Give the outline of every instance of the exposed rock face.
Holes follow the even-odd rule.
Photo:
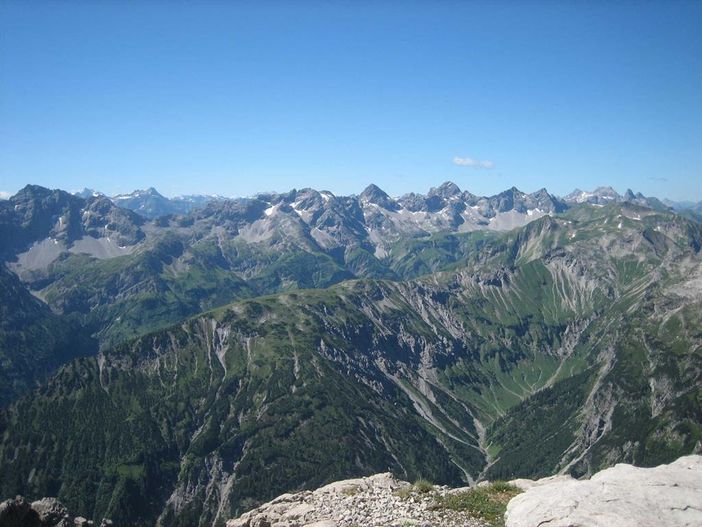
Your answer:
[[[43,498],[43,499],[33,502],[31,507],[37,514],[41,523],[47,525],[57,525],[62,519],[68,515],[67,509],[55,498]]]
[[[400,498],[397,491],[411,488],[411,484],[395,479],[389,472],[368,477],[335,482],[313,491],[306,491],[294,494],[285,494],[227,523],[226,527],[339,527],[362,526],[367,527],[384,526],[406,526],[477,527],[483,525],[480,521],[469,517],[466,513],[432,510],[434,498],[427,494],[415,493]],[[442,495],[451,491],[446,487],[434,487]]]
[[[17,254],[31,249],[35,244],[43,242],[49,246],[55,245],[62,250],[69,248],[84,238],[97,239],[111,239],[117,245],[132,246],[146,237],[141,229],[145,219],[135,213],[118,207],[104,197],[92,197],[86,200],[61,190],[52,190],[34,185],[28,185],[8,200],[0,203],[0,239],[3,243],[0,252],[3,259],[13,260]],[[36,259],[36,252],[45,252],[49,249],[35,246],[29,260]],[[33,263],[21,262],[22,267],[31,268]]]
[[[74,518],[69,513],[66,507],[55,498],[43,498],[30,504],[23,496],[18,496],[13,499],[9,499],[0,503],[0,527],[90,527],[95,525],[93,521],[79,516]],[[112,527],[113,523],[108,519],[103,519],[100,527]]]
[[[22,496],[18,496],[14,499],[8,499],[0,504],[0,525],[7,527],[18,527],[26,525],[38,525],[36,514],[32,515],[29,503]],[[34,518],[34,522],[31,521]]]
[[[567,527],[574,526],[603,527],[682,527],[702,525],[702,456],[685,456],[672,463],[652,468],[638,468],[623,463],[595,474],[590,480],[578,480],[561,476],[534,481],[528,480],[516,480],[511,482],[527,491],[512,499],[508,505],[505,517],[506,527],[536,527],[542,525],[553,527]]]

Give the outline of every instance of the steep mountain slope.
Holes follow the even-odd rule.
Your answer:
[[[75,320],[60,319],[49,310],[47,306],[27,292],[16,277],[0,264],[0,380],[0,407],[4,406],[44,380],[62,364],[78,356],[94,353],[97,347],[90,339]]]
[[[700,448],[700,298],[702,227],[673,215],[626,204],[594,208],[585,204],[558,218],[544,217],[519,230],[485,241],[463,266],[408,282],[352,280],[325,290],[289,292],[230,305],[66,366],[47,386],[13,406],[0,417],[0,494],[59,495],[72,508],[96,517],[107,515],[131,524],[151,525],[158,516],[162,525],[213,525],[281,492],[314,486],[333,479],[390,469],[408,479],[423,475],[440,482],[470,481],[487,474],[539,474],[542,466],[584,473],[622,459],[644,463],[663,461]],[[127,506],[137,495],[151,497],[137,509]]]
[[[346,376],[316,351],[321,322],[302,312],[290,321],[289,310],[272,300],[245,304],[235,310],[194,320],[184,325],[143,339],[127,347],[65,367],[55,382],[41,391],[39,406],[20,404],[7,417],[2,429],[14,428],[4,454],[19,453],[3,473],[3,488],[24,486],[26,469],[36,468],[28,491],[56,492],[80,509],[110,510],[113,516],[150,524],[162,509],[166,525],[190,525],[208,521],[221,510],[229,514],[228,500],[236,507],[274,490],[285,490],[287,485],[318,484],[333,474],[363,473],[382,465],[400,468],[394,458],[401,454],[408,469],[415,475],[423,471],[438,479],[456,479],[459,472],[437,453],[442,451],[411,410],[410,403],[395,407],[396,391],[387,382],[388,398],[380,397],[372,388]],[[62,408],[71,408],[71,416],[82,416],[80,430],[64,425],[47,438],[42,427],[53,421]],[[129,511],[129,503],[142,494],[154,497],[142,510]],[[310,332],[293,331],[296,324],[313,324]],[[46,452],[39,466],[28,452]],[[78,387],[63,395],[66,384]],[[92,488],[102,488],[106,494],[94,493]],[[167,494],[153,493],[158,487]]]
[[[701,452],[702,446],[702,269],[697,261],[682,260],[676,270],[662,264],[660,269],[634,278],[602,316],[594,331],[590,331],[587,340],[597,342],[596,361],[591,369],[578,376],[557,383],[513,408],[487,431],[498,458],[490,468],[489,475],[496,478],[541,475],[562,471],[580,475],[590,475],[596,470],[621,461],[647,466],[669,461],[689,452]]]

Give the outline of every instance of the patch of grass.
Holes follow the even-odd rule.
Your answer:
[[[118,475],[126,479],[137,481],[144,477],[146,471],[144,465],[138,464],[121,464],[116,467],[116,471]]]
[[[521,491],[517,487],[507,482],[503,481],[495,481],[490,484],[487,488],[494,494],[515,492],[515,495]]]
[[[428,493],[434,490],[434,485],[429,481],[425,479],[420,478],[414,482],[414,488],[417,492],[422,493]]]
[[[487,486],[474,488],[467,491],[438,498],[435,508],[467,512],[472,516],[485,520],[491,527],[504,527],[504,515],[507,504],[512,498],[521,492],[519,488],[502,481],[497,481]]]

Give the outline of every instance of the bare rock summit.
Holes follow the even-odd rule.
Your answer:
[[[390,473],[382,473],[367,477],[334,482],[313,491],[305,491],[293,494],[284,494],[237,518],[227,522],[226,527],[349,527],[353,526],[374,527],[479,527],[485,524],[463,512],[438,510],[433,507],[435,495],[444,495],[450,492],[448,488],[435,486],[432,493],[410,492],[411,484],[394,478]]]

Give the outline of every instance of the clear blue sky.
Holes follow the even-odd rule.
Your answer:
[[[492,194],[514,185],[528,192],[544,187],[557,194],[611,183],[620,193],[628,187],[659,197],[702,200],[702,2],[343,2],[98,2],[0,2],[0,191],[13,193],[28,182],[71,190],[89,186],[111,194],[154,185],[165,194],[206,193],[237,195],[310,186],[342,194],[359,192],[372,181],[392,194],[425,190],[448,179],[477,194]],[[454,158],[471,159],[488,167],[456,165]]]

